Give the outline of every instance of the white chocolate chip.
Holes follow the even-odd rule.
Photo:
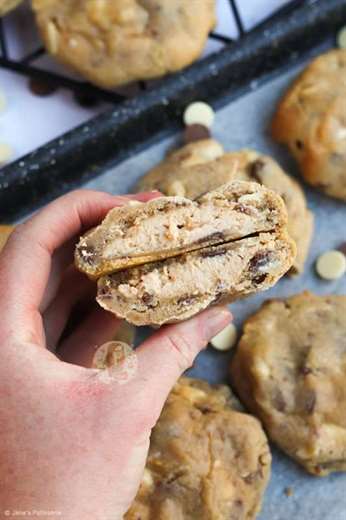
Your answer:
[[[47,38],[47,47],[50,53],[52,54],[56,54],[58,50],[59,46],[59,33],[57,27],[53,22],[49,22],[47,26],[46,32]]]
[[[0,112],[3,112],[5,109],[7,104],[7,100],[4,92],[0,90]]]
[[[269,377],[271,372],[269,366],[263,361],[259,359],[258,359],[255,364],[255,369],[258,374],[262,377],[264,378],[268,378]]]
[[[230,324],[213,338],[210,343],[217,350],[222,351],[226,351],[231,349],[235,345],[237,337],[237,332],[236,328],[234,324]]]
[[[346,259],[344,254],[340,251],[334,250],[323,253],[317,260],[316,265],[316,271],[320,277],[326,280],[334,280],[339,278],[345,274],[346,270]]]
[[[142,479],[141,484],[146,487],[152,487],[154,484],[154,480],[150,471],[146,468],[145,467]]]
[[[5,143],[0,143],[0,165],[2,165],[9,161],[12,157],[14,153],[12,147],[9,145]]]
[[[195,124],[199,124],[204,126],[210,129],[214,121],[215,115],[213,108],[209,105],[201,101],[197,101],[189,105],[185,110],[183,117],[184,122],[186,126]]]
[[[342,49],[346,49],[346,26],[345,26],[338,32],[337,37],[337,43],[338,47]]]

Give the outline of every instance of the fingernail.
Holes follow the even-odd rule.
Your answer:
[[[204,319],[205,333],[206,338],[208,341],[225,328],[232,320],[232,315],[227,307],[213,307],[207,311]]]

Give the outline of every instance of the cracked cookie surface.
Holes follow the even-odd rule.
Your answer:
[[[241,150],[237,152],[225,153],[221,145],[213,139],[206,139],[189,144],[171,153],[158,165],[140,179],[136,187],[137,191],[148,191],[156,189],[169,196],[178,195],[194,199],[204,193],[233,180],[239,180],[257,182],[279,194],[284,200],[288,214],[288,232],[297,244],[297,255],[291,270],[289,274],[297,274],[303,271],[306,258],[308,254],[312,236],[314,218],[312,213],[307,207],[306,199],[303,191],[297,182],[283,171],[277,162],[270,157],[251,150]]]
[[[334,471],[346,471],[346,389],[345,385],[346,371],[346,296],[318,296],[307,292],[282,300],[269,300],[245,323],[244,330],[231,366],[232,383],[244,404],[261,419],[269,436],[276,444],[313,474],[322,476]]]
[[[346,201],[346,49],[338,49],[326,53],[316,58],[295,81],[279,104],[272,123],[272,132],[274,139],[287,145],[293,155],[297,160],[302,174],[307,182],[330,196]]]
[[[182,378],[170,393],[159,420],[152,432],[149,454],[141,485],[135,500],[124,520],[210,520],[253,520],[260,507],[262,498],[270,473],[271,457],[267,441],[259,422],[255,418],[240,411],[239,404],[225,385],[211,386],[207,383],[199,380]]]
[[[154,78],[179,70],[193,62],[201,54],[209,33],[216,23],[214,0],[82,0],[33,0],[32,4],[39,29],[48,51],[65,65],[69,66],[93,83],[105,88],[111,88],[134,81]]]

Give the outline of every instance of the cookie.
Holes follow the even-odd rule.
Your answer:
[[[97,300],[101,307],[138,326],[145,325],[159,326],[188,319],[211,305],[229,303],[240,297],[271,288],[288,270],[292,264],[296,247],[283,228],[215,246],[207,247],[158,262],[152,262],[99,278]]]
[[[216,24],[215,0],[125,0],[106,1],[102,0],[86,0],[80,3],[73,0],[33,0],[32,4],[34,9],[39,30],[48,51],[61,62],[75,70],[91,82],[104,88],[110,88],[138,80],[145,80],[162,76],[184,68],[198,58],[204,47],[209,33]]]
[[[346,471],[346,391],[345,387],[346,371],[346,296],[319,296],[306,292],[286,299],[268,301],[245,323],[244,330],[231,366],[232,383],[244,404],[261,419],[269,436],[276,444],[313,474],[322,476],[334,471]]]
[[[290,88],[279,104],[272,123],[272,134],[275,140],[287,145],[299,164],[302,175],[308,183],[333,197],[346,201],[346,49],[339,49],[330,51],[316,58]]]
[[[7,241],[8,238],[12,232],[14,228],[15,227],[8,225],[0,225],[0,251],[4,246]]]
[[[3,16],[9,12],[14,9],[21,3],[22,3],[22,0],[0,0],[0,17]]]
[[[181,378],[170,394],[159,419],[152,432],[149,453],[140,488],[133,504],[125,516],[125,520],[253,520],[260,508],[262,497],[268,481],[271,463],[271,457],[267,441],[259,423],[255,418],[240,411],[239,405],[226,386],[211,386],[207,383],[199,380]]]
[[[288,214],[288,232],[297,244],[297,255],[291,270],[289,274],[297,274],[303,271],[313,232],[313,214],[307,207],[305,195],[299,184],[284,172],[275,160],[267,156],[251,150],[242,150],[238,152],[224,153],[222,146],[214,140],[210,139],[190,144],[168,155],[166,159],[142,178],[137,185],[136,191],[148,191],[156,189],[167,195],[179,195],[194,199],[202,194],[234,179],[258,182],[275,191],[282,197],[286,205]]]
[[[75,260],[77,268],[93,278],[125,268],[174,256],[204,247],[239,239],[252,234],[271,230],[286,225],[287,216],[284,205],[280,197],[255,183],[233,182],[209,193],[194,201],[181,197],[165,197],[153,199],[147,203],[118,207],[109,212],[102,224],[82,238],[76,248]]]

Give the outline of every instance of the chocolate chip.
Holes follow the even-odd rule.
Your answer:
[[[249,267],[250,271],[254,272],[259,270],[264,267],[270,262],[272,257],[272,253],[269,251],[263,251],[255,254],[253,258],[250,261]]]
[[[183,138],[185,143],[187,144],[201,140],[210,138],[210,133],[209,129],[205,126],[200,124],[194,124],[187,126],[185,129]]]
[[[96,256],[96,251],[94,247],[90,245],[83,245],[78,248],[79,254],[84,262],[88,264],[88,265],[92,265],[94,260]]]
[[[109,287],[105,286],[104,286],[100,288],[98,292],[98,296],[101,296],[103,298],[107,298],[105,299],[111,298],[111,291]]]
[[[185,296],[178,299],[177,304],[182,306],[186,306],[192,304],[196,299],[196,297],[194,296]]]
[[[262,171],[265,166],[265,162],[261,159],[257,159],[248,165],[247,170],[250,176],[254,178],[257,182],[262,183],[262,181],[260,177],[259,178],[259,173]]]
[[[257,480],[260,475],[261,474],[257,471],[252,473],[251,473],[245,477],[243,477],[244,482],[248,484],[252,484]]]
[[[234,209],[238,212],[243,213],[249,215],[251,215],[251,209],[247,207],[242,204],[236,204],[234,207]]]
[[[48,96],[52,94],[56,91],[58,87],[52,82],[48,80],[41,80],[37,78],[30,78],[29,84],[29,88],[31,92],[35,95],[40,97],[44,97]]]
[[[300,140],[296,140],[295,144],[298,149],[301,150],[304,148],[304,143]]]
[[[280,389],[276,389],[276,390],[273,396],[272,401],[275,408],[277,410],[281,412],[284,412],[286,408],[286,403],[282,392]]]
[[[304,376],[306,376],[312,373],[313,372],[312,369],[307,366],[303,365],[300,370],[300,373]]]
[[[225,235],[221,232],[216,232],[212,234],[198,240],[197,243],[212,242],[221,242],[225,240]]]
[[[213,304],[211,305],[215,305],[217,304],[223,299],[224,295],[224,293],[223,292],[219,292],[219,294],[218,292],[214,299],[211,303]]]
[[[343,242],[343,243],[339,245],[337,249],[341,252],[346,256],[346,242]]]
[[[213,411],[210,407],[206,406],[199,406],[198,408],[204,416],[205,415],[212,413]]]
[[[252,279],[253,282],[257,285],[258,285],[264,282],[266,279],[268,275],[268,273],[264,273]]]
[[[141,299],[142,299],[142,302],[146,305],[150,305],[152,303],[154,296],[148,293],[149,292],[144,292]]]
[[[83,92],[81,89],[81,91],[77,91],[74,93],[74,97],[78,104],[83,107],[86,108],[91,108],[97,106],[99,102],[98,98],[94,95],[87,92]]]
[[[316,400],[317,400],[315,392],[312,390],[308,390],[305,396],[305,409],[308,414],[312,414],[314,411],[316,404]]]
[[[220,256],[225,255],[227,252],[228,251],[224,248],[220,249],[209,249],[201,250],[200,255],[202,258],[206,258]]]

